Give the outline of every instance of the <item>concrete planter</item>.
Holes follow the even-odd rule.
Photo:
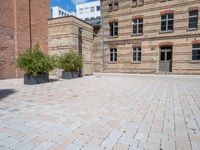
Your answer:
[[[24,77],[24,84],[32,85],[36,84],[40,84],[49,82],[49,74],[47,73],[41,73],[43,74],[39,74],[35,76],[29,74],[25,74]]]
[[[78,71],[62,71],[62,78],[65,79],[69,79],[78,78]]]

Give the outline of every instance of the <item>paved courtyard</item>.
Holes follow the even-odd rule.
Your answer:
[[[149,150],[200,150],[200,76],[150,75],[129,75],[97,74],[93,76],[70,80],[63,80],[53,81],[46,84],[30,86],[23,84],[21,79],[3,80],[0,81],[0,150],[14,149],[17,150],[27,150],[31,149],[36,150],[63,150],[61,149],[77,150],[81,149],[86,150],[112,150],[138,150],[142,149]]]

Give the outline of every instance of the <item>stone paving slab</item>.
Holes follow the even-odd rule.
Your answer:
[[[23,85],[23,79],[0,80],[0,150],[69,150],[151,150],[200,150],[200,76],[174,75],[139,75],[117,74],[95,74],[94,76],[86,77],[70,80],[60,80],[44,84],[31,86],[29,85]]]

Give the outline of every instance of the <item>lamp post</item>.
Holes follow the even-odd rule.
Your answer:
[[[82,35],[83,29],[84,28],[80,27],[78,29],[78,49],[79,53],[81,56],[82,58]],[[82,77],[83,76],[82,67],[80,67],[79,70],[79,77]]]

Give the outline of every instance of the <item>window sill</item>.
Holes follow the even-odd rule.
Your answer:
[[[169,33],[173,33],[175,31],[171,30],[173,31],[160,31],[159,34],[164,34]]]
[[[108,36],[109,40],[111,38],[118,38],[118,36]]]
[[[189,28],[187,29],[188,33],[190,31],[197,31],[199,29],[197,28]]]
[[[143,33],[133,34],[132,32],[131,36],[143,36]]]
[[[117,64],[117,62],[110,62],[107,64]]]
[[[200,60],[191,60],[191,63],[200,63]]]
[[[132,7],[133,8],[137,7],[137,4],[132,4],[131,8]]]
[[[132,61],[132,64],[141,64],[141,61]]]

